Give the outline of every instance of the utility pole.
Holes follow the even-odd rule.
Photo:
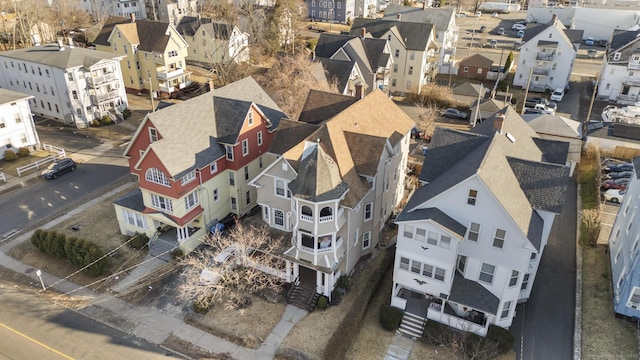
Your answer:
[[[149,89],[151,108],[151,112],[154,112],[155,110],[154,102],[153,97],[152,80],[151,75],[149,78]]]
[[[523,105],[522,109],[521,114],[524,114],[525,110],[526,100],[528,96],[529,88],[530,83],[533,71],[533,66],[530,70],[529,77],[528,77],[526,89],[525,94],[523,101]]]
[[[596,73],[596,81],[593,90],[587,115],[586,119],[584,119],[582,126],[582,137],[583,141],[586,141],[587,123],[589,122],[595,98],[597,91],[599,80],[599,73]]]

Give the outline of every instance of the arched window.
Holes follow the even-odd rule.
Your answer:
[[[303,215],[309,216],[313,216],[313,213],[310,207],[306,206],[303,206],[301,210]]]
[[[147,181],[168,187],[170,187],[171,186],[169,180],[164,173],[160,170],[156,168],[150,168],[146,171],[145,178]]]
[[[332,209],[329,207],[323,207],[320,213],[320,217],[324,217],[331,216],[332,214]]]

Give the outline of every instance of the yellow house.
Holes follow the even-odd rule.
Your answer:
[[[187,43],[171,24],[167,23],[143,20],[136,20],[133,14],[130,19],[119,17],[110,17],[105,24],[94,41],[96,48],[103,51],[115,53],[124,57],[121,61],[122,76],[125,87],[134,91],[151,90],[158,92],[171,93],[184,88],[190,84],[190,72],[186,72]]]

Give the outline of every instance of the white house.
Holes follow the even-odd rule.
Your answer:
[[[331,299],[332,292],[340,276],[350,274],[361,258],[372,253],[380,241],[384,224],[403,197],[405,173],[411,130],[415,123],[381,91],[376,90],[362,99],[341,95],[318,92],[309,92],[316,106],[306,104],[307,110],[316,112],[302,118],[306,121],[282,121],[270,148],[270,152],[279,155],[277,159],[251,182],[257,189],[258,202],[262,209],[262,220],[271,227],[292,233],[284,244],[286,250],[279,256],[286,260],[287,279],[298,287],[292,294],[303,294],[306,304],[319,294]]]
[[[84,0],[78,2],[78,6],[91,14],[102,17],[111,15],[114,16],[124,17],[128,18],[132,16],[143,19],[147,18],[147,13],[145,5],[145,0],[102,0],[98,1],[92,0]]]
[[[393,68],[390,75],[390,92],[407,92],[418,93],[426,83],[430,82],[434,79],[438,69],[438,46],[435,41],[434,25],[430,24],[404,21],[397,21],[376,19],[356,18],[350,31],[351,36],[364,36],[370,33],[374,38],[387,40],[390,48],[393,62]]]
[[[208,64],[217,63],[223,63],[227,64],[244,62],[249,60],[249,37],[248,33],[241,31],[237,26],[224,23],[213,22],[213,19],[206,18],[202,18],[198,17],[183,17],[176,29],[188,44],[188,49],[187,60],[195,62]]]
[[[151,20],[169,23],[176,27],[181,22],[184,17],[189,16],[197,16],[197,0],[146,0],[146,12],[150,20]]]
[[[33,113],[58,120],[82,128],[90,125],[93,120],[107,116],[115,121],[121,119],[121,111],[127,107],[127,100],[120,67],[121,56],[111,53],[64,45],[59,43],[4,52],[0,53],[0,87],[17,91],[32,95],[31,108]]]
[[[435,40],[440,48],[439,60],[438,64],[439,68],[439,73],[449,73],[453,70],[453,66],[459,34],[459,29],[456,23],[455,10],[452,8],[432,8],[427,6],[427,1],[425,1],[422,8],[410,7],[395,5],[388,6],[385,10],[385,14],[384,18],[390,20],[398,19],[399,14],[402,21],[416,22],[434,25],[435,35]]]
[[[507,328],[511,325],[517,303],[526,301],[529,297],[539,264],[556,215],[560,213],[563,206],[569,170],[565,165],[568,148],[568,143],[540,139],[511,107],[505,107],[501,112],[479,124],[469,132],[436,127],[419,179],[424,185],[417,189],[397,219],[398,237],[391,298],[391,304],[406,311],[401,330],[414,336],[421,336],[422,322],[428,319],[484,336],[491,324]],[[420,325],[412,330],[409,319],[416,317]]]
[[[555,16],[550,24],[527,24],[523,40],[524,44],[521,49],[517,62],[517,67],[513,85],[522,88],[529,86],[529,90],[541,92],[550,89],[565,88],[569,81],[577,53],[577,49],[582,37],[582,32],[577,30],[567,30]]]
[[[0,159],[4,158],[4,154],[6,150],[11,150],[17,153],[18,149],[22,147],[29,147],[39,144],[39,138],[35,126],[29,105],[34,97],[26,94],[5,89],[0,89]]]
[[[640,30],[633,31],[615,31],[611,39],[611,43],[604,56],[601,74],[597,91],[597,97],[622,104],[634,104],[640,100],[640,42],[638,37]]]

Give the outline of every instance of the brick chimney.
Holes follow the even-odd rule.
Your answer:
[[[131,13],[130,16],[131,21],[133,24],[136,20],[136,17],[135,13]]]
[[[557,15],[555,13],[552,15],[551,24],[553,25],[555,24],[557,19]]]
[[[493,122],[493,126],[492,128],[493,130],[499,132],[497,133],[502,133],[502,128],[504,120],[505,119],[504,114],[500,113],[499,113],[495,115]]]
[[[210,92],[214,90],[215,86],[214,88],[214,82],[212,78],[209,78],[208,80],[209,90]]]
[[[366,33],[367,32],[365,27],[363,27],[361,28],[361,32],[360,36],[363,38],[365,37]]]
[[[359,82],[355,84],[355,97],[359,99],[361,99],[364,97],[363,86],[361,82]]]
[[[399,13],[396,15],[397,21],[401,21],[402,16],[403,15]]]

